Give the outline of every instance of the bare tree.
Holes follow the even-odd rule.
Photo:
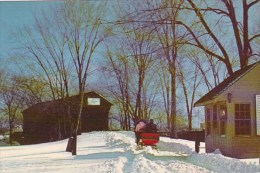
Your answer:
[[[160,61],[161,73],[159,73],[159,81],[161,88],[163,101],[164,109],[166,116],[167,123],[167,127],[169,130],[171,126],[170,122],[171,124],[170,118],[171,114],[170,109],[171,111],[170,90],[170,74],[169,74],[167,62],[161,58],[160,57]]]
[[[35,24],[32,26],[25,26],[21,32],[23,37],[20,38],[21,48],[17,62],[17,66],[21,69],[21,74],[25,76],[17,78],[20,83],[21,90],[26,93],[25,98],[28,107],[37,102],[41,102],[42,98],[39,94],[51,94],[51,100],[62,99],[67,106],[68,115],[62,114],[63,121],[57,121],[58,132],[60,135],[62,130],[66,134],[71,133],[72,127],[67,130],[67,123],[72,123],[69,98],[71,91],[71,85],[73,72],[72,71],[73,63],[67,58],[68,50],[68,44],[65,35],[65,21],[60,14],[60,6],[52,6],[49,11],[43,11],[41,16],[35,16]],[[30,69],[30,73],[24,70],[24,68]],[[61,140],[63,136],[59,135]]]
[[[25,29],[26,39],[22,39],[23,50],[25,50],[23,56],[25,60],[28,56],[32,59],[34,64],[28,63],[35,74],[48,83],[53,100],[63,98],[67,101],[69,118],[72,125],[71,134],[73,134],[73,138],[71,151],[73,155],[76,155],[76,148],[77,134],[80,133],[80,125],[81,115],[84,99],[84,93],[86,89],[86,83],[91,60],[100,44],[109,35],[109,31],[104,27],[101,22],[104,15],[104,8],[106,5],[103,1],[102,3],[90,1],[66,1],[63,3],[55,6],[41,16],[39,17],[35,17],[35,27],[33,28],[26,27]],[[77,81],[78,92],[80,97],[77,117],[72,118],[70,114],[69,97],[71,90],[71,83],[73,80]],[[34,67],[35,64],[38,67]]]
[[[49,85],[50,90],[53,100],[68,97],[70,92],[69,84],[71,75],[71,69],[72,63],[68,61],[66,57],[67,51],[67,41],[64,35],[64,21],[61,21],[61,18],[57,12],[59,7],[53,6],[50,11],[46,12],[42,12],[41,17],[35,15],[35,25],[31,27],[25,26],[21,34],[26,37],[21,37],[20,40],[22,50],[20,54],[21,58],[25,60],[25,64],[39,80],[41,80]],[[52,18],[48,17],[51,12]],[[24,75],[28,75],[23,71]]]
[[[130,56],[132,56],[133,64],[137,72],[137,89],[136,94],[135,105],[134,109],[133,116],[139,118],[143,118],[147,119],[148,115],[143,113],[143,109],[142,100],[141,98],[143,94],[144,85],[146,74],[148,69],[151,65],[153,61],[152,49],[154,49],[152,39],[153,39],[151,33],[148,33],[144,31],[139,30],[135,30],[130,34],[134,34],[132,35],[127,37],[130,49]]]
[[[96,50],[100,44],[109,34],[102,25],[101,20],[104,14],[104,7],[107,5],[104,3],[99,3],[88,1],[75,1],[77,2],[70,1],[66,1],[62,9],[64,21],[66,22],[64,36],[68,44],[69,55],[74,65],[78,82],[79,102],[79,111],[77,119],[75,123],[73,135],[72,155],[76,155],[77,134],[80,132],[80,124],[82,111],[84,100],[84,95],[88,73],[90,65],[91,60]]]
[[[148,82],[153,80],[148,79],[149,75],[148,73],[153,72],[150,70],[153,66],[155,59],[151,52],[156,46],[153,41],[153,36],[149,30],[142,29],[138,29],[138,27],[133,24],[127,24],[123,26],[122,25],[117,29],[120,29],[122,34],[118,36],[117,42],[120,44],[116,50],[110,50],[107,52],[108,64],[106,68],[107,72],[110,68],[109,76],[113,75],[117,83],[115,87],[119,89],[119,93],[113,90],[110,90],[120,104],[123,115],[122,119],[123,129],[130,129],[130,122],[131,118],[135,117],[141,119],[143,118],[146,119],[150,117],[152,109],[155,96],[154,95],[155,92],[150,92],[148,88],[150,87],[151,83]],[[153,76],[155,74],[150,74]]]
[[[124,54],[120,54],[120,52],[113,52],[114,56],[113,56],[111,51],[108,50],[107,53],[108,63],[109,65],[112,69],[112,71],[108,73],[110,76],[114,74],[117,82],[117,86],[113,86],[113,88],[119,88],[119,93],[113,90],[110,90],[110,93],[112,93],[114,98],[116,101],[114,102],[119,102],[120,117],[120,123],[122,127],[123,130],[130,130],[131,125],[130,127],[131,116],[133,113],[133,107],[131,106],[130,93],[130,89],[129,87],[130,83],[129,64],[128,59],[124,57]],[[108,68],[106,68],[106,72],[108,72]],[[122,53],[124,53],[124,50],[122,50]]]
[[[191,37],[191,41],[188,41],[187,44],[194,46],[202,50],[207,54],[215,58],[219,61],[225,64],[228,74],[232,74],[233,72],[232,66],[234,65],[232,56],[238,56],[237,62],[238,60],[241,68],[243,68],[248,65],[249,59],[254,56],[258,56],[256,52],[257,50],[252,46],[255,40],[260,37],[259,29],[253,32],[253,30],[250,30],[249,26],[249,16],[250,12],[255,6],[259,5],[259,0],[250,1],[249,4],[247,0],[235,2],[236,5],[234,5],[233,1],[228,1],[224,0],[213,3],[209,3],[203,0],[202,0],[198,6],[193,0],[188,0],[189,7],[185,8],[192,11],[196,14],[198,22],[191,25],[184,21],[176,21],[176,23],[182,26],[190,33]],[[227,40],[223,38],[223,34],[229,34],[224,32],[221,28],[225,22],[229,24],[224,27],[230,29],[234,36],[226,37],[235,41],[236,46],[231,52],[230,45],[226,44]],[[238,15],[238,10],[242,9],[242,19]],[[209,20],[210,16],[217,23],[213,23],[212,20]],[[202,28],[197,32],[199,28],[193,27],[198,25]],[[232,53],[236,51],[238,55]],[[254,14],[250,16],[253,18]],[[214,15],[214,18],[211,16]]]
[[[176,65],[177,59],[179,55],[179,50],[183,44],[183,40],[185,36],[185,33],[183,33],[179,30],[177,25],[176,25],[175,21],[179,19],[180,12],[180,8],[184,2],[182,0],[178,1],[172,1],[164,0],[160,5],[156,7],[156,11],[151,19],[153,22],[154,27],[157,34],[157,37],[161,46],[163,56],[161,57],[166,60],[170,77],[170,92],[169,92],[171,100],[170,103],[170,128],[173,135],[175,136],[176,128],[176,118],[177,112],[176,97]],[[168,22],[161,22],[165,20]],[[165,97],[169,99],[169,96]]]
[[[165,107],[170,113],[169,117],[167,113],[169,123],[168,124],[171,131],[173,135],[175,133],[177,108],[176,107],[176,62],[178,55],[179,49],[184,42],[185,33],[178,29],[178,26],[175,21],[179,20],[179,15],[181,7],[184,1],[173,1],[165,0],[161,1],[147,1],[141,4],[136,2],[133,8],[128,7],[126,11],[124,11],[125,15],[122,16],[118,22],[120,24],[131,23],[136,25],[139,29],[150,28],[152,32],[156,37],[157,43],[161,44],[159,49],[153,49],[150,53],[160,52],[161,58],[165,59],[167,63],[167,68],[170,75],[170,85],[167,84],[165,92],[162,94],[168,94],[164,96],[164,100],[167,102]],[[170,107],[166,105],[170,102]],[[166,89],[170,86],[170,90]]]
[[[46,90],[47,92],[47,84],[42,82],[43,81],[39,80],[32,76],[16,75],[13,78],[13,80],[16,84],[19,90],[22,94],[24,98],[24,105],[28,107],[41,102],[45,101],[46,98],[47,100]]]
[[[15,123],[18,119],[19,113],[20,111],[23,107],[23,94],[22,96],[15,82],[12,77],[9,76],[11,75],[5,74],[4,77],[5,79],[2,81],[1,82],[0,88],[1,106],[4,106],[0,109],[8,116],[9,134],[9,143],[12,144],[13,140],[13,130],[15,127]]]
[[[202,80],[199,74],[199,70],[197,66],[192,67],[192,62],[188,61],[190,59],[186,58],[184,61],[184,58],[178,61],[178,69],[177,73],[178,79],[182,88],[185,101],[186,112],[188,116],[188,129],[191,130],[192,128],[192,121],[193,109],[193,105],[195,101],[195,98],[198,87],[201,84]]]

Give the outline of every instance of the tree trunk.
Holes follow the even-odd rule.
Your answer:
[[[84,92],[82,91],[80,91],[79,96],[80,96],[79,111],[78,117],[76,122],[75,129],[74,134],[73,132],[72,145],[72,155],[77,155],[77,136],[79,132],[80,128],[80,125],[82,112],[84,100]]]
[[[9,144],[12,145],[13,139],[12,141],[13,137],[13,133],[12,135],[13,131],[13,128],[11,124],[10,123],[9,134],[10,132],[9,137]]]
[[[177,137],[176,132],[176,128],[177,130],[176,125],[176,88],[175,71],[175,63],[172,63],[171,70],[171,133],[175,139]]]
[[[72,152],[71,150],[72,154],[73,155],[77,155],[77,133],[76,131],[73,135],[72,142]]]
[[[188,114],[188,130],[192,130],[192,113],[190,111]]]

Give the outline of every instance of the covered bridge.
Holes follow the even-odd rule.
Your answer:
[[[43,142],[54,141],[64,139],[69,137],[71,133],[72,124],[76,122],[78,116],[79,108],[79,95],[69,97],[69,99],[61,99],[53,101],[49,101],[36,104],[23,111],[23,132],[25,139],[26,137],[25,143],[39,143]],[[108,130],[109,118],[109,111],[112,105],[109,101],[97,93],[92,91],[84,94],[84,102],[80,124],[80,132],[101,131]]]

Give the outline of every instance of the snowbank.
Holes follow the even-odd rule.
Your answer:
[[[49,143],[33,145],[0,147],[0,172],[11,173],[20,173],[24,172],[28,173],[37,172],[65,172],[69,173],[73,172],[82,173],[102,173],[106,172],[113,173],[156,173],[185,172],[189,173],[206,172],[248,172],[260,172],[260,167],[258,164],[246,163],[243,161],[226,157],[219,154],[206,154],[204,153],[198,154],[194,152],[194,142],[183,140],[179,140],[161,137],[158,146],[158,150],[155,150],[150,147],[146,147],[138,151],[135,142],[134,133],[130,132],[118,131],[120,132],[94,132],[82,134],[78,138],[78,145],[77,156],[72,156],[71,153],[65,152],[67,140]]]

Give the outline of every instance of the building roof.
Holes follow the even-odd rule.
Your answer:
[[[35,104],[24,110],[22,113],[27,113],[25,112],[36,110],[40,110],[44,111],[51,108],[56,107],[55,109],[57,109],[57,105],[60,105],[65,104],[64,99],[56,99],[58,100],[49,101],[38,103]],[[84,93],[84,97],[90,97],[88,98],[94,97],[92,98],[98,97],[102,98],[106,103],[107,105],[112,106],[113,104],[101,95],[94,91],[92,91]],[[78,103],[78,99],[79,95],[72,95],[74,96],[70,96],[69,99],[72,105],[74,105]]]
[[[206,102],[211,100],[215,98],[225,91],[226,90],[232,85],[236,82],[241,78],[255,67],[260,64],[260,61],[257,62],[252,64],[246,67],[235,72],[230,76],[227,78],[217,86],[210,91],[198,100],[194,105],[195,107],[201,105]]]

